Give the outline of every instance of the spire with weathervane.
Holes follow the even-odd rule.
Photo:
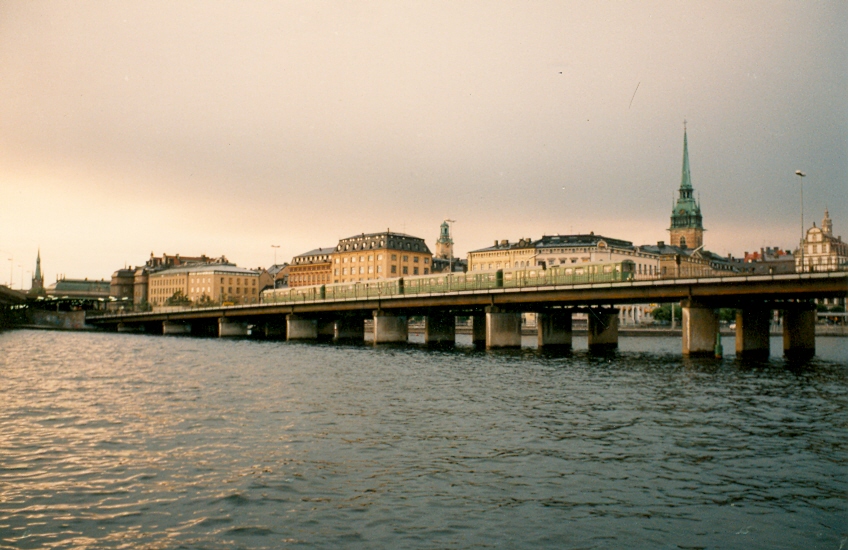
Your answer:
[[[679,196],[673,208],[671,217],[670,238],[672,245],[678,246],[682,248],[700,248],[703,244],[703,227],[700,206],[694,197],[694,190],[692,186],[688,150],[688,141],[685,120],[684,122],[684,133],[683,156],[681,184],[679,190]]]
[[[31,295],[45,295],[44,284],[41,266],[40,251],[40,247],[37,256],[35,271],[34,271],[32,279],[31,287],[28,293]]]

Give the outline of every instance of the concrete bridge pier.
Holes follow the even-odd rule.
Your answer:
[[[486,307],[486,320],[485,324],[486,330],[486,348],[490,349],[497,348],[521,347],[521,314],[514,312],[505,312],[494,306]]]
[[[784,309],[783,338],[784,355],[788,358],[797,359],[807,359],[815,356],[815,332],[816,312],[815,305],[811,303],[798,303],[795,307]]]
[[[335,319],[319,319],[316,323],[317,338],[323,340],[332,340],[335,335]]]
[[[456,323],[456,317],[450,312],[433,312],[425,317],[424,336],[424,344],[442,345],[455,343]]]
[[[163,335],[180,335],[191,334],[191,325],[188,323],[177,321],[164,321],[162,326],[163,330]]]
[[[592,309],[588,315],[588,346],[590,351],[600,351],[618,348],[618,334],[619,310],[615,309]]]
[[[135,324],[117,323],[117,333],[144,333],[144,326],[139,324]],[[163,333],[164,331],[164,325],[163,327]]]
[[[373,313],[373,341],[375,344],[388,343],[406,343],[408,340],[408,328],[407,317],[376,309]]]
[[[223,317],[218,319],[218,337],[239,337],[248,335],[248,325],[246,322],[234,321],[225,317]]]
[[[286,316],[286,322],[287,340],[313,340],[318,338],[317,324],[315,320],[304,318],[295,314],[290,314]]]
[[[565,311],[549,311],[537,313],[537,340],[539,348],[553,348],[570,349],[572,346],[572,315],[570,310]]]
[[[771,309],[763,305],[747,305],[736,311],[736,356],[767,358],[769,354],[769,333]]]
[[[346,340],[363,342],[365,333],[364,326],[364,319],[356,316],[344,316],[336,320],[334,326],[334,333],[333,340],[340,341]]]
[[[471,335],[472,339],[472,345],[481,348],[486,346],[486,315],[483,313],[476,313],[471,316],[472,322],[472,331]]]
[[[719,317],[716,309],[694,301],[687,300],[682,303],[682,353],[687,356],[698,355],[714,355],[719,324]]]

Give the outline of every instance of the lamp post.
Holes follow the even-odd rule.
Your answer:
[[[10,269],[9,288],[12,289],[13,287],[13,269],[14,265],[13,262],[13,258],[9,258],[10,265]]]
[[[277,257],[276,252],[277,254],[277,249],[280,248],[280,245],[271,245],[271,246],[274,250],[274,266],[276,266],[277,262]]]
[[[801,238],[799,250],[800,254],[800,264],[801,272],[805,272],[804,259],[804,217],[803,194],[803,178],[807,175],[800,170],[796,170],[795,173],[799,177],[800,187],[800,208],[801,230]]]

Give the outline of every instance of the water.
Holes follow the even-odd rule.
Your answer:
[[[14,331],[0,335],[0,548],[770,548],[848,548],[848,352],[843,338],[818,338],[819,357],[806,364],[791,364],[776,356],[765,362],[681,358],[678,338],[622,338],[619,352],[595,356],[585,351],[585,339],[575,338],[575,353],[556,357],[530,349],[489,353],[462,346],[452,351],[431,351],[415,346],[347,346],[108,334]]]

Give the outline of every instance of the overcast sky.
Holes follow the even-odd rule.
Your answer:
[[[0,2],[0,281],[28,287],[39,246],[48,285],[61,273],[70,278],[109,278],[114,269],[144,263],[151,253],[224,256],[244,267],[267,266],[278,261],[359,233],[392,230],[423,237],[433,249],[442,219],[453,218],[457,255],[507,239],[589,231],[646,245],[667,239],[672,202],[680,182],[684,118],[687,122],[692,181],[701,202],[708,250],[736,255],[765,246],[796,247],[801,232],[798,169],[804,170],[805,221],[819,223],[827,205],[837,234],[848,235],[848,2],[753,2],[445,1],[325,2],[312,0],[268,2]]]

